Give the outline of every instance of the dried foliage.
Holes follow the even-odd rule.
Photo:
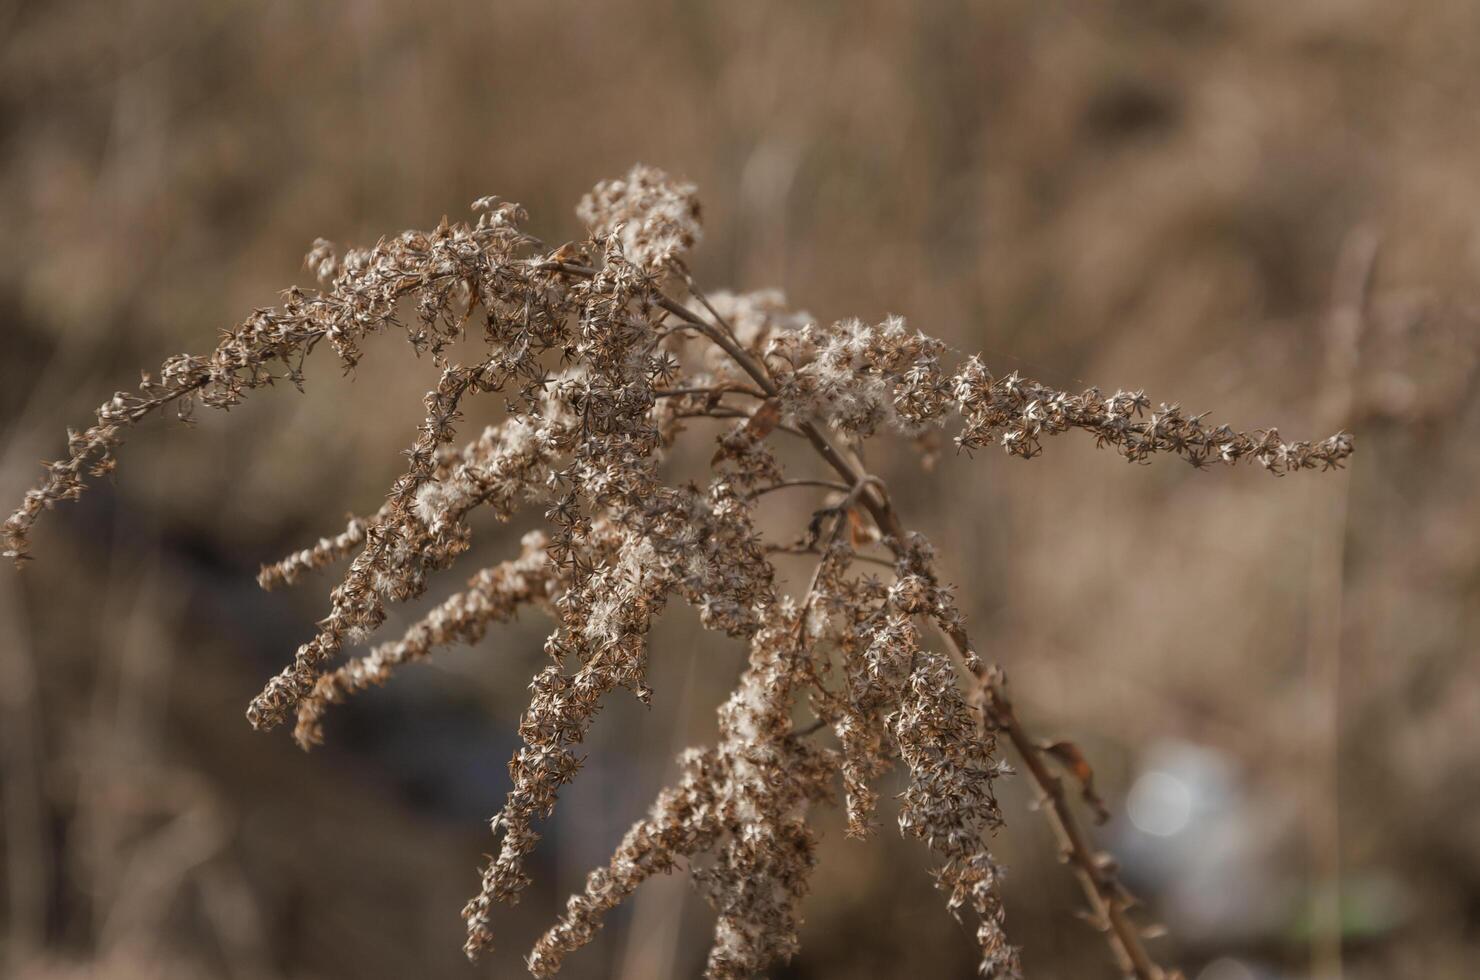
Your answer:
[[[296,716],[296,738],[306,749],[319,741],[326,709],[446,645],[474,642],[530,604],[555,620],[519,731],[524,744],[509,763],[514,786],[492,826],[499,843],[465,912],[470,957],[491,946],[495,907],[519,900],[541,821],[582,765],[577,753],[606,697],[621,687],[647,702],[647,636],[653,620],[674,597],[697,608],[704,626],[748,643],[749,664],[719,715],[719,744],[685,753],[682,772],[527,957],[531,973],[549,977],[644,879],[684,865],[718,916],[707,975],[745,977],[793,954],[817,842],[807,814],[841,795],[850,837],[873,834],[879,778],[897,766],[905,775],[898,829],[930,847],[949,912],[974,921],[984,975],[1016,975],[989,840],[1002,824],[993,785],[1006,771],[996,746],[1003,732],[1024,761],[1121,968],[1138,977],[1168,976],[1147,954],[1112,862],[1095,852],[1048,760],[1064,764],[1097,811],[1088,763],[1071,743],[1040,743],[1022,728],[999,672],[984,665],[923,538],[904,529],[882,482],[868,473],[858,447],[875,433],[960,425],[955,444],[966,451],[994,443],[1025,459],[1039,454],[1045,437],[1079,428],[1134,462],[1174,454],[1197,466],[1254,460],[1275,474],[1338,466],[1353,451],[1350,436],[1286,444],[1274,430],[1242,434],[1133,393],[1063,392],[1014,375],[996,377],[975,357],[950,366],[945,345],[892,317],[875,326],[852,319],[825,325],[789,308],[777,293],[703,295],[682,260],[701,235],[694,189],[639,166],[621,180],[601,183],[578,207],[590,237],[552,250],[526,232],[523,209],[491,197],[474,203],[478,219],[400,235],[341,255],[321,240],[307,258],[322,288],[288,291],[280,308],[255,311],[208,356],[175,356],[134,392],[115,395],[4,525],[7,557],[26,558],[31,528],[45,509],[82,493],[83,475],[109,472],[125,428],[158,409],[230,408],[251,391],[284,380],[301,384],[303,359],[325,342],[349,369],[371,336],[397,331],[442,369],[399,477],[378,512],[261,572],[263,588],[288,585],[342,558],[351,562],[317,631],[247,709],[255,728],[272,728]],[[474,512],[506,520],[527,503],[543,510],[548,528],[526,536],[520,556],[485,569],[397,640],[335,667],[334,658],[381,627],[389,604],[418,596],[469,547]],[[829,493],[796,541],[763,538],[754,516],[758,497],[782,489]],[[694,419],[721,420],[717,449],[702,483],[665,480],[663,461]],[[461,446],[455,432],[469,397],[502,394],[508,417]],[[788,595],[771,560],[776,552],[815,554],[817,567],[804,594]],[[798,437],[833,473],[789,478],[771,444]],[[449,346],[475,331],[484,343],[474,364],[451,364]]]

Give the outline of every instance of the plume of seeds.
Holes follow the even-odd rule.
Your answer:
[[[475,219],[402,234],[342,255],[320,240],[307,256],[320,288],[288,290],[280,307],[254,312],[205,356],[180,355],[104,405],[4,524],[4,554],[20,562],[41,513],[83,492],[85,475],[109,472],[127,427],[159,409],[225,408],[282,379],[301,386],[304,359],[323,343],[350,369],[368,337],[394,330],[441,369],[406,454],[408,464],[379,509],[260,572],[264,589],[296,584],[340,561],[349,562],[317,630],[247,709],[252,725],[269,729],[296,715],[295,737],[306,748],[320,742],[328,709],[451,643],[472,644],[531,604],[554,620],[519,729],[523,744],[508,764],[514,785],[492,826],[498,845],[465,912],[470,957],[491,946],[496,907],[518,899],[529,880],[524,864],[561,790],[581,768],[575,749],[591,732],[605,698],[620,689],[651,699],[646,670],[649,626],[673,598],[697,608],[704,626],[748,642],[750,662],[720,712],[718,744],[684,753],[683,770],[527,957],[531,973],[549,977],[647,877],[685,864],[717,917],[707,976],[746,977],[794,954],[816,844],[808,814],[841,795],[852,839],[875,832],[879,780],[897,767],[905,779],[897,825],[932,850],[949,912],[973,916],[984,975],[1016,976],[990,840],[1003,824],[995,796],[1000,732],[1022,758],[1117,963],[1140,980],[1173,977],[1150,957],[1113,864],[1100,859],[1041,747],[1013,710],[1000,672],[983,664],[923,539],[907,532],[882,483],[835,443],[954,425],[963,451],[994,444],[1027,460],[1052,436],[1078,429],[1135,463],[1174,454],[1198,467],[1254,461],[1276,474],[1339,466],[1352,452],[1351,436],[1285,443],[1274,429],[1241,433],[1134,393],[1064,392],[1012,374],[998,378],[976,357],[951,366],[946,345],[894,318],[821,323],[772,292],[704,295],[692,281],[683,258],[701,237],[695,189],[642,166],[622,179],[600,183],[579,205],[589,236],[552,250],[522,230],[523,209],[489,197],[474,203]],[[525,537],[519,556],[484,569],[399,638],[339,664],[340,653],[376,634],[390,604],[420,595],[469,548],[475,514],[507,520],[526,503],[541,507],[547,527]],[[752,513],[758,497],[781,490],[823,494],[800,536],[766,537]],[[670,483],[659,467],[677,444],[705,431],[715,440],[707,474]],[[456,436],[466,402],[499,393],[509,415],[466,442]],[[811,554],[818,564],[802,595],[778,587],[774,554]],[[799,438],[826,469],[790,476],[770,446],[779,438]],[[472,332],[483,342],[471,364],[449,363],[448,345]],[[1060,750],[1096,808],[1083,758]],[[857,571],[865,563],[889,569],[884,578]]]

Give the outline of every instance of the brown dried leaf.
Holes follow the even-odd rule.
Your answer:
[[[1065,740],[1040,745],[1041,750],[1053,757],[1068,772],[1079,782],[1083,800],[1094,812],[1097,823],[1105,823],[1109,818],[1109,812],[1103,801],[1096,792],[1093,785],[1094,775],[1093,770],[1082,752],[1075,743]]]
[[[763,402],[750,417],[742,431],[757,440],[764,439],[780,425],[782,413],[782,406],[779,399],[772,397]]]
[[[751,446],[763,440],[776,429],[780,422],[782,411],[779,399],[771,398],[763,402],[747,420],[730,434],[721,438],[719,448],[711,460],[711,465],[715,465],[727,457],[734,457],[737,452],[743,452],[745,447]]]

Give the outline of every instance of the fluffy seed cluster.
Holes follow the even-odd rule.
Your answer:
[[[656,273],[670,268],[701,240],[700,208],[696,188],[693,184],[675,182],[659,169],[638,165],[623,178],[600,182],[578,205],[577,214],[589,227],[594,238],[615,237],[626,259],[644,270]]]
[[[83,474],[109,471],[126,427],[158,409],[226,408],[280,379],[301,385],[303,359],[324,343],[351,367],[370,337],[395,331],[441,368],[397,479],[378,511],[261,571],[263,588],[292,585],[340,560],[349,562],[317,630],[247,709],[252,725],[268,729],[296,717],[296,738],[306,748],[320,742],[328,709],[450,644],[472,644],[529,605],[554,621],[518,730],[523,744],[508,764],[514,785],[491,825],[498,844],[465,911],[470,957],[491,946],[496,908],[520,898],[538,829],[582,764],[575,748],[590,734],[604,700],[622,688],[647,702],[648,629],[671,600],[696,607],[705,626],[748,643],[749,663],[718,715],[718,743],[684,753],[682,771],[527,956],[531,973],[549,977],[646,878],[684,865],[717,916],[708,976],[745,977],[793,955],[817,845],[809,813],[841,797],[852,838],[876,833],[880,780],[899,772],[898,829],[930,850],[949,912],[973,919],[984,975],[1016,975],[990,842],[999,828],[997,735],[1005,730],[1041,787],[1074,864],[1085,871],[1088,899],[1122,965],[1139,977],[1168,977],[1148,959],[1112,871],[1095,856],[994,673],[982,664],[925,540],[905,530],[884,486],[848,448],[879,431],[958,425],[957,445],[967,450],[993,443],[1024,459],[1038,454],[1046,437],[1079,428],[1132,461],[1177,454],[1197,466],[1255,460],[1276,474],[1338,465],[1353,451],[1350,436],[1284,444],[1274,430],[1243,434],[1134,394],[1065,393],[1017,376],[994,377],[977,358],[947,365],[948,347],[899,319],[820,323],[773,292],[703,295],[682,263],[700,233],[694,188],[642,166],[618,180],[600,183],[579,205],[590,238],[552,250],[523,230],[523,209],[490,197],[475,203],[476,219],[403,234],[342,254],[321,240],[308,255],[320,289],[288,291],[280,308],[255,311],[207,356],[180,355],[104,405],[4,525],[6,555],[23,559],[40,513],[83,492]],[[524,538],[519,555],[479,571],[401,637],[344,662],[339,655],[377,632],[390,605],[419,595],[469,548],[475,513],[506,521],[526,505],[540,508],[547,527]],[[802,537],[782,542],[762,535],[753,512],[759,497],[782,490],[823,494]],[[666,481],[659,466],[690,431],[707,431],[716,446],[707,472],[681,484]],[[464,443],[456,435],[466,400],[499,393],[508,417]],[[804,593],[784,590],[773,564],[778,553],[813,555],[817,564]],[[780,439],[799,439],[827,470],[791,478],[771,448]],[[449,344],[472,333],[484,341],[472,364],[449,363]]]

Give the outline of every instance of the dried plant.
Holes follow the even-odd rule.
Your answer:
[[[474,202],[477,220],[403,234],[342,255],[320,240],[307,258],[322,287],[288,290],[280,307],[255,311],[207,356],[174,356],[134,392],[114,395],[4,525],[7,557],[27,558],[30,530],[44,509],[83,492],[83,475],[108,473],[126,427],[161,408],[232,407],[250,391],[284,380],[301,385],[303,359],[325,342],[351,368],[370,336],[396,330],[442,369],[400,476],[379,511],[262,571],[263,588],[294,584],[311,570],[351,559],[317,632],[247,708],[253,726],[268,729],[296,716],[296,738],[306,749],[319,741],[325,710],[449,643],[472,643],[527,604],[544,608],[555,620],[519,731],[524,744],[508,765],[515,785],[491,825],[499,844],[465,913],[470,957],[491,946],[494,907],[519,899],[540,821],[581,766],[576,753],[607,695],[622,687],[646,702],[647,633],[673,596],[697,608],[705,627],[748,642],[749,664],[719,715],[719,744],[684,754],[682,779],[663,793],[526,959],[532,974],[549,977],[644,879],[684,864],[718,916],[708,976],[744,977],[792,955],[816,845],[808,811],[841,795],[851,838],[874,833],[878,780],[896,766],[906,775],[898,827],[932,849],[950,913],[973,918],[984,975],[1016,975],[989,839],[1002,824],[993,785],[1008,769],[996,752],[1002,734],[1021,757],[1120,967],[1141,979],[1168,976],[1149,956],[1112,861],[1097,852],[1051,762],[1066,770],[1098,817],[1090,767],[1070,742],[1040,743],[1017,718],[1000,671],[985,664],[922,536],[906,530],[882,481],[865,468],[859,446],[882,429],[911,434],[960,422],[955,445],[968,451],[994,443],[1025,459],[1040,453],[1046,437],[1078,428],[1135,463],[1166,453],[1198,466],[1254,460],[1275,474],[1338,466],[1353,450],[1349,435],[1286,444],[1274,430],[1240,433],[1132,392],[1064,392],[1014,375],[995,377],[977,357],[949,367],[946,346],[900,320],[820,322],[789,308],[776,292],[706,297],[691,280],[683,256],[701,237],[695,189],[641,166],[623,179],[600,184],[578,207],[590,237],[552,250],[523,230],[525,211],[493,197]],[[548,529],[525,536],[520,556],[485,569],[397,640],[335,667],[337,656],[381,627],[388,604],[417,596],[469,546],[474,512],[506,520],[527,503],[543,508]],[[753,513],[761,495],[788,490],[826,494],[808,527],[792,541],[763,537]],[[724,424],[703,483],[665,480],[663,461],[694,419]],[[501,392],[508,417],[461,446],[454,435],[465,400]],[[832,473],[789,478],[770,445],[781,436],[801,439]],[[776,553],[815,554],[818,563],[804,594],[786,594],[772,561]],[[448,347],[476,328],[485,341],[474,364],[451,364]]]

